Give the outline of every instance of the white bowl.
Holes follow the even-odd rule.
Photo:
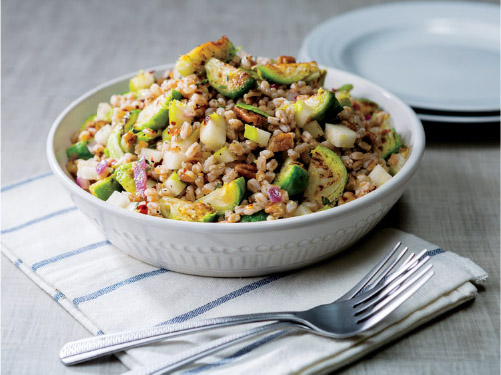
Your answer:
[[[102,201],[78,187],[65,168],[67,160],[65,150],[70,144],[70,137],[88,115],[95,112],[98,103],[109,100],[112,95],[128,90],[128,80],[137,73],[132,73],[107,82],[83,95],[67,107],[60,115],[52,126],[47,143],[47,154],[51,169],[68,191],[76,206],[101,230],[111,243],[132,257],[162,268],[195,275],[226,277],[243,277],[264,275],[299,268],[322,260],[338,253],[353,244],[372,229],[399,199],[418,166],[424,152],[425,140],[422,124],[410,108],[391,93],[361,78],[349,73],[329,68],[325,86],[329,88],[348,83],[354,84],[353,95],[357,97],[366,97],[379,103],[391,116],[394,127],[411,149],[409,157],[403,168],[386,184],[365,196],[341,206],[308,215],[267,222],[245,223],[195,223],[171,220],[138,214],[114,206]],[[172,64],[153,68],[160,72],[172,67]]]

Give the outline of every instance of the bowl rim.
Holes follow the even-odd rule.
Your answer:
[[[125,74],[105,82],[86,92],[73,101],[61,112],[52,125],[47,138],[46,147],[47,158],[52,171],[68,190],[91,205],[96,206],[110,214],[117,215],[141,224],[159,227],[166,226],[170,229],[201,231],[215,231],[219,233],[232,233],[273,231],[313,225],[319,222],[324,222],[350,215],[382,200],[396,191],[410,179],[419,166],[419,162],[424,154],[425,144],[425,133],[421,122],[413,110],[394,94],[364,78],[342,70],[328,67],[323,67],[330,75],[341,74],[349,80],[361,82],[371,90],[375,90],[400,107],[409,118],[408,126],[413,136],[412,150],[406,162],[400,171],[387,183],[368,194],[348,203],[326,210],[300,216],[277,220],[245,223],[222,223],[212,222],[204,223],[173,220],[146,215],[142,215],[108,204],[82,189],[72,180],[66,174],[58,163],[54,150],[54,141],[55,135],[64,118],[83,101],[110,86],[129,79],[137,74],[137,71]],[[175,64],[164,64],[142,70],[149,71],[158,71],[171,69]]]

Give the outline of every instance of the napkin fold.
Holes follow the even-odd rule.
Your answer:
[[[269,311],[302,310],[333,301],[350,289],[399,241],[415,252],[427,248],[436,274],[413,296],[381,323],[361,337],[337,340],[297,331],[282,330],[264,335],[201,360],[181,373],[226,374],[244,373],[275,374],[324,374],[348,364],[383,345],[413,330],[420,325],[476,296],[475,284],[484,283],[487,273],[470,260],[410,234],[393,229],[386,229],[372,234],[341,254],[314,266],[292,272],[254,278],[211,278],[186,275],[155,267],[125,255],[111,244],[104,236],[74,205],[69,196],[51,173],[45,173],[1,188],[2,206],[1,241],[3,254],[94,335],[221,316]],[[167,361],[182,352],[226,335],[240,332],[248,325],[204,332],[129,350],[116,356],[131,370]]]

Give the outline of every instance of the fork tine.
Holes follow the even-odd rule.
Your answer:
[[[407,268],[402,268],[393,274],[381,285],[359,296],[355,305],[357,314],[363,311],[377,303],[389,294],[393,292],[422,267],[431,257],[426,257],[411,267]]]
[[[402,263],[395,272],[385,279],[385,278],[389,272],[385,272],[383,278],[378,278],[377,282],[372,282],[369,286],[365,288],[364,293],[360,292],[358,298],[360,295],[372,290],[373,294],[378,292],[383,287],[388,284],[402,273],[411,268],[410,264],[412,260],[416,257],[414,253],[410,253],[408,257]]]
[[[370,328],[379,322],[386,317],[403,303],[410,297],[419,289],[434,275],[434,271],[430,270],[425,274],[412,286],[406,289],[405,293],[400,295],[399,298],[395,299],[383,309],[372,316],[366,320],[360,323],[363,327],[364,330]]]
[[[358,296],[352,299],[355,303],[354,306],[357,306],[366,301],[372,298],[383,290],[387,288],[392,283],[392,288],[396,285],[400,284],[402,282],[397,282],[399,278],[403,275],[419,265],[419,267],[430,258],[427,258],[423,258],[423,262],[414,264],[415,263],[403,262],[407,264],[401,267],[393,273],[386,279],[382,281],[377,285]],[[412,253],[409,257],[410,258],[414,256]]]
[[[361,301],[354,305],[355,309],[355,314],[361,314],[365,310],[369,309],[392,293],[396,291],[403,283],[423,266],[428,260],[427,258],[417,266],[413,268],[408,269],[401,277],[388,284],[387,284],[376,293],[368,296]]]
[[[375,286],[381,282],[395,267],[399,262],[403,256],[404,256],[408,249],[408,247],[405,247],[402,251],[393,262],[393,263],[388,266],[377,278],[377,279],[373,282],[368,286]]]
[[[409,259],[404,262],[403,261],[402,267],[410,264],[410,268],[411,267],[422,258],[423,258],[428,250],[427,249],[423,249],[416,257],[415,255],[415,259],[414,259]],[[412,265],[411,262],[411,260],[412,260]]]
[[[347,300],[352,298],[358,294],[372,279],[379,271],[388,261],[395,253],[400,246],[402,242],[398,242],[394,247],[374,268],[370,270],[368,274],[361,280],[351,289],[341,297],[337,301]]]
[[[358,322],[367,319],[376,314],[386,306],[392,302],[393,300],[397,299],[399,295],[406,292],[414,284],[421,279],[421,277],[431,270],[433,265],[429,263],[425,268],[421,270],[415,275],[407,281],[397,287],[392,294],[387,295],[382,298],[369,310],[357,316]]]
[[[385,284],[387,285],[397,278],[403,273],[411,270],[419,265],[421,260],[425,262],[431,258],[428,256],[423,256],[427,250],[422,250],[417,256],[413,253],[406,259],[398,269],[398,270],[385,280]]]

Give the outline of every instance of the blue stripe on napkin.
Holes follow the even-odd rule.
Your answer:
[[[221,366],[230,363],[243,356],[249,353],[263,345],[281,336],[289,331],[289,329],[286,329],[267,336],[248,345],[240,349],[232,355],[225,357],[213,363],[205,365],[186,371],[182,372],[182,374],[190,374],[199,373],[208,370],[212,368]]]
[[[159,326],[166,325],[176,323],[180,323],[193,318],[206,312],[218,306],[242,295],[268,284],[277,280],[285,276],[286,275],[279,275],[277,276],[273,276],[262,279],[247,285],[223,296],[216,299],[206,304],[188,312],[166,321],[162,322],[156,325]]]
[[[9,185],[4,186],[0,188],[0,192],[4,192],[10,190],[28,183],[34,181],[47,177],[53,174],[52,172],[47,172],[40,175],[38,175],[31,177],[27,179],[16,182]]]
[[[32,267],[33,270],[36,271],[40,268],[52,263],[56,262],[81,253],[96,249],[103,246],[112,244],[108,241],[102,241],[100,242],[94,243],[75,250],[64,253],[51,258],[49,258],[33,264]]]
[[[5,234],[17,231],[29,226],[39,223],[57,216],[59,216],[78,209],[77,208],[76,206],[72,206],[61,210],[56,211],[41,217],[34,219],[22,224],[3,230],[0,232],[1,234]]]
[[[140,274],[134,276],[119,282],[98,290],[95,292],[73,299],[73,304],[77,307],[81,303],[86,301],[93,300],[103,295],[111,292],[121,287],[134,283],[143,279],[165,273],[170,271],[164,269],[156,269],[156,270]]]
[[[427,255],[431,257],[436,255],[441,254],[445,252],[443,249],[439,248],[436,249],[427,251],[425,255]]]
[[[58,301],[62,298],[66,296],[62,293],[63,292],[57,291],[53,296],[54,300]]]

